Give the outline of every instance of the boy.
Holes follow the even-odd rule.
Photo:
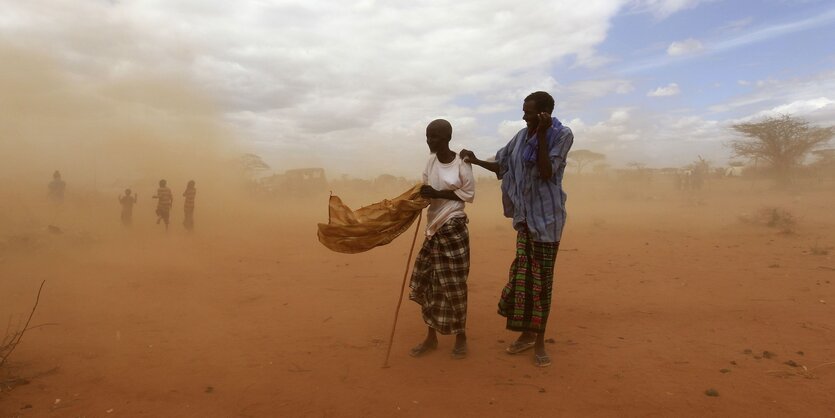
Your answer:
[[[467,305],[467,288],[466,283],[469,271],[469,240],[466,215],[464,211],[465,202],[473,202],[475,187],[471,164],[465,163],[449,146],[453,129],[447,120],[438,119],[430,123],[426,129],[427,142],[431,155],[423,174],[423,185],[421,195],[430,199],[427,215],[426,238],[416,259],[410,284],[410,299],[421,305],[423,318],[429,329],[425,340],[410,350],[410,355],[417,357],[436,348],[438,343],[436,333],[457,335],[452,358],[465,358],[467,350],[465,329]]]
[[[119,201],[122,207],[121,216],[121,221],[123,225],[127,226],[131,225],[132,221],[132,214],[133,206],[137,201],[138,195],[131,195],[132,192],[131,189],[126,189],[124,195],[119,197]]]

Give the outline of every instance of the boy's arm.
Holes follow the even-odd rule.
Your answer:
[[[461,201],[463,200],[452,190],[447,190],[439,191],[428,185],[421,186],[420,195],[427,198],[443,199]]]
[[[472,203],[475,191],[475,182],[472,173],[472,169],[470,165],[466,163],[462,163],[459,172],[461,183],[461,188],[454,190],[437,190],[428,185],[422,186],[421,191],[422,196],[429,198],[443,199],[468,202]]]

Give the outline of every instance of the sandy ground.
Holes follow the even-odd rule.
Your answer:
[[[426,332],[416,304],[404,300],[389,367],[382,368],[413,230],[389,245],[358,255],[328,252],[316,239],[316,222],[326,221],[326,202],[273,202],[245,210],[213,202],[198,193],[197,231],[189,237],[181,228],[176,210],[169,234],[153,224],[151,203],[140,200],[133,229],[120,228],[116,202],[69,202],[58,216],[39,206],[15,213],[6,198],[0,253],[0,315],[14,326],[29,314],[40,281],[47,281],[32,325],[1,374],[0,417],[198,417],[487,416],[694,417],[835,416],[835,216],[835,188],[822,182],[803,192],[785,193],[743,181],[713,182],[700,193],[681,193],[664,184],[646,186],[575,182],[568,184],[570,217],[558,257],[554,306],[548,337],[554,365],[536,369],[531,352],[511,357],[503,349],[514,338],[496,312],[496,302],[512,259],[515,234],[501,215],[496,184],[480,183],[476,203],[469,208],[472,256],[468,329],[470,353],[465,360],[451,360],[452,337],[441,338],[439,350],[416,360],[407,352]],[[757,210],[773,205],[792,213],[797,223],[786,231],[757,223]],[[358,206],[384,196],[343,196],[348,205]],[[49,234],[44,227],[52,221],[62,226],[63,234]],[[13,378],[24,378],[29,384],[15,385]]]

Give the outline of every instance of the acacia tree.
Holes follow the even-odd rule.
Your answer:
[[[792,172],[801,165],[808,154],[816,148],[828,142],[835,134],[835,126],[825,127],[812,126],[808,121],[787,115],[782,115],[778,117],[767,117],[758,122],[736,124],[731,127],[746,137],[730,141],[729,145],[734,156],[766,162],[771,168],[778,181],[787,182]]]
[[[567,158],[573,161],[577,168],[577,174],[580,174],[585,166],[593,162],[605,160],[606,156],[603,154],[584,149],[577,149],[579,150],[569,151]]]

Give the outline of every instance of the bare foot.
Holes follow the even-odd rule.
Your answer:
[[[462,359],[466,357],[467,351],[467,342],[465,334],[461,333],[456,335],[456,342],[454,347],[452,351],[452,359]]]
[[[413,357],[419,357],[428,352],[437,349],[437,340],[431,340],[427,339],[422,342],[411,349],[409,354]]]

